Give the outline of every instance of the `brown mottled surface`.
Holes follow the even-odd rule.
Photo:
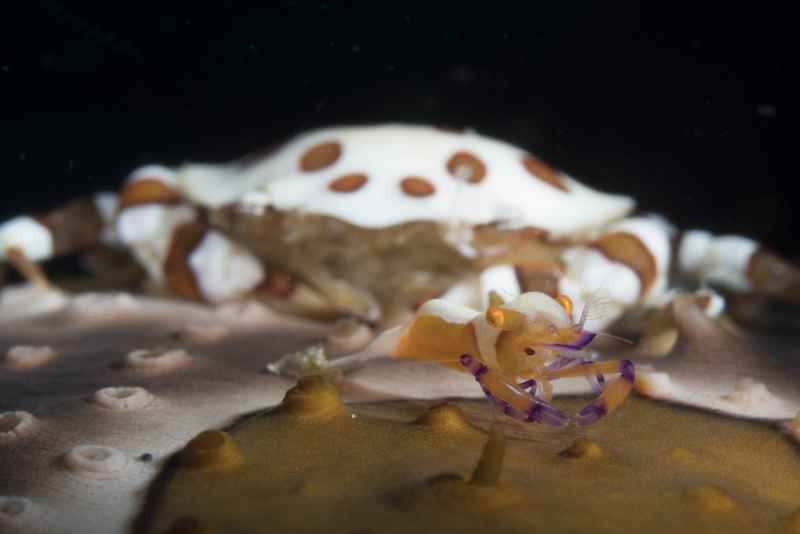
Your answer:
[[[387,314],[400,308],[405,309],[440,295],[464,276],[492,264],[515,262],[537,267],[539,271],[550,272],[558,266],[553,262],[562,247],[546,243],[546,234],[536,233],[538,239],[532,239],[529,231],[505,230],[488,225],[476,228],[473,236],[469,231],[461,244],[473,245],[479,254],[477,258],[466,257],[449,241],[448,228],[433,222],[416,221],[380,229],[360,228],[335,218],[299,212],[279,212],[267,209],[263,214],[245,213],[230,206],[216,211],[211,215],[213,225],[249,247],[267,263],[269,268],[286,272],[298,278],[320,293],[343,313],[373,320],[370,314],[380,309]]]
[[[438,295],[470,269],[470,262],[445,242],[439,229],[432,223],[409,223],[381,231],[359,228],[334,218],[298,213],[280,213],[270,210],[261,215],[246,214],[235,210],[220,210],[214,216],[214,223],[243,243],[247,244],[272,267],[289,273],[308,283],[327,297],[335,307],[364,318],[380,308],[391,309],[393,305],[407,307]]]
[[[280,532],[526,532],[665,532],[708,533],[789,532],[796,521],[800,491],[800,456],[796,447],[774,427],[633,398],[602,422],[585,430],[554,431],[537,425],[507,427],[505,456],[499,485],[468,484],[487,439],[486,429],[492,420],[486,402],[458,402],[470,425],[451,412],[425,416],[425,424],[412,422],[426,411],[427,404],[412,401],[354,406],[347,409],[315,410],[305,417],[296,410],[280,410],[246,419],[230,430],[244,461],[236,470],[176,468],[167,471],[150,495],[149,513],[139,522],[140,532],[164,532],[175,523],[197,527],[192,532],[253,533]],[[571,399],[558,402],[574,412],[586,400]]]

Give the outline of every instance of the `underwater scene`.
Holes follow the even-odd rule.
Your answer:
[[[638,4],[408,5],[287,0],[256,7],[237,3],[75,6],[47,0],[13,8],[0,57],[4,138],[0,203],[0,534],[535,533],[800,533],[800,227],[788,175],[775,166],[777,86],[786,62],[773,30],[777,12]]]

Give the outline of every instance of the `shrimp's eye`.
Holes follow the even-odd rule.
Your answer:
[[[526,347],[524,350],[524,351],[527,355],[531,356],[535,355],[536,351],[532,348],[530,347]]]

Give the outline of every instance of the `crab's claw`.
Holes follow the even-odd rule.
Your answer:
[[[747,276],[754,292],[788,301],[800,303],[800,267],[768,251],[761,249],[752,255],[748,264]]]

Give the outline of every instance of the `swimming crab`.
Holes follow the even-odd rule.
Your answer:
[[[312,316],[351,315],[371,324],[389,324],[398,312],[406,312],[435,297],[478,307],[492,289],[514,295],[529,291],[567,295],[577,308],[585,304],[601,286],[607,297],[601,319],[589,317],[587,327],[605,326],[630,310],[665,307],[672,297],[672,280],[690,280],[697,285],[711,283],[730,292],[800,297],[800,270],[743,236],[716,236],[704,230],[678,231],[658,216],[632,215],[634,199],[596,191],[516,146],[468,131],[458,132],[430,127],[391,124],[376,126],[327,128],[303,134],[269,153],[225,164],[188,164],[173,168],[152,164],[133,171],[118,194],[106,193],[75,201],[50,213],[18,216],[0,225],[0,261],[9,261],[30,278],[37,279],[37,262],[102,244],[129,249],[155,285],[184,298],[212,303],[251,296],[284,310]],[[719,313],[723,301],[714,294],[705,299],[708,313]]]

